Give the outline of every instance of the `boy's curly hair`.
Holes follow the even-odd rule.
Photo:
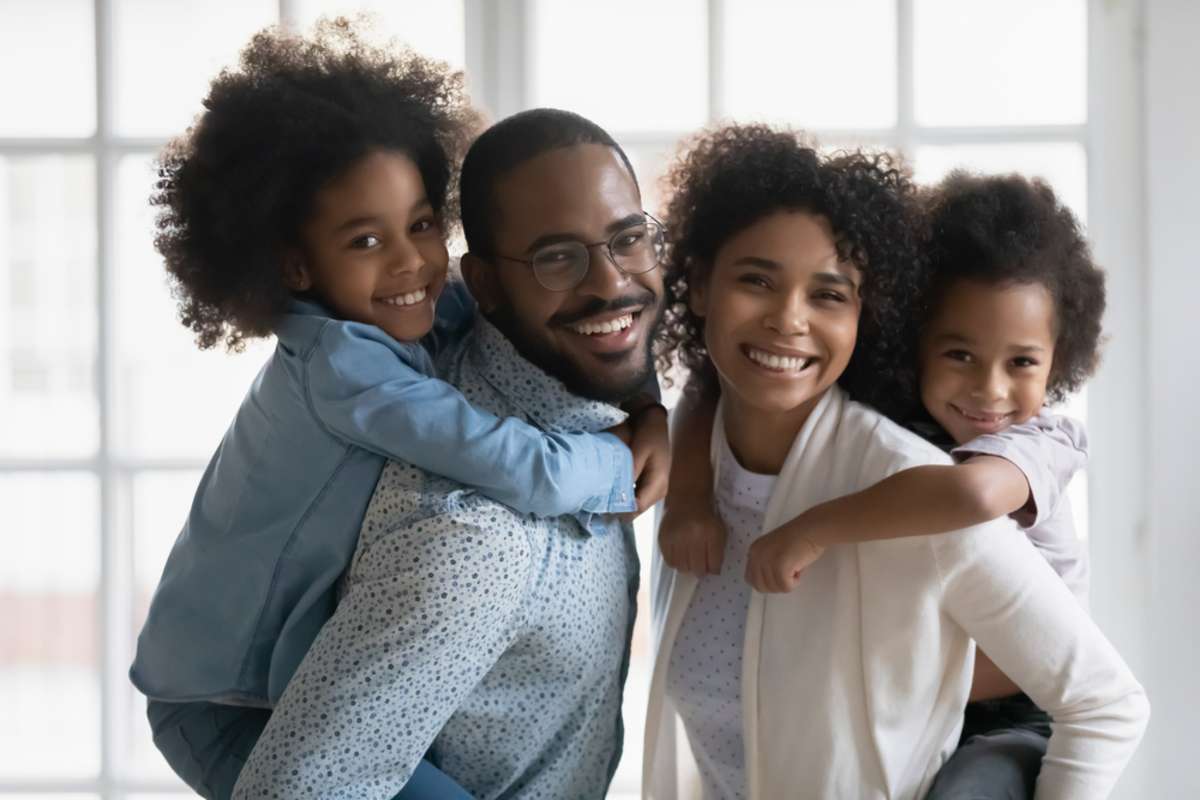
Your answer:
[[[927,271],[923,257],[920,206],[907,170],[889,154],[847,150],[823,155],[794,131],[759,125],[730,125],[698,135],[663,179],[670,196],[665,222],[670,240],[665,270],[666,312],[658,340],[658,367],[664,372],[677,362],[703,380],[712,381],[713,373],[703,338],[703,320],[692,313],[687,301],[690,281],[706,279],[719,248],[735,234],[776,211],[801,211],[825,217],[831,224],[840,258],[853,262],[862,274],[861,294],[863,307],[854,355],[839,382],[854,399],[870,404],[896,419],[904,419],[917,404],[915,361],[916,302],[924,293]]]
[[[165,260],[183,324],[193,330],[201,349],[223,342],[230,350],[241,350],[247,338],[268,335],[287,306],[290,296],[282,280],[281,255],[296,243],[318,189],[374,149],[397,150],[417,164],[433,209],[445,220],[453,217],[453,173],[479,122],[465,95],[462,73],[391,43],[385,48],[368,44],[350,21],[340,18],[320,22],[311,37],[299,37],[271,27],[255,35],[241,54],[239,67],[223,70],[212,83],[201,117],[187,133],[167,146],[157,162],[158,179],[151,203],[160,208],[155,245]]]
[[[927,195],[933,291],[929,314],[936,310],[938,294],[955,281],[965,279],[991,284],[1042,284],[1050,291],[1055,307],[1055,352],[1047,389],[1048,400],[1058,402],[1082,386],[1099,362],[1102,318],[1106,303],[1104,274],[1093,261],[1089,246],[1076,219],[1044,181],[1015,175],[983,176],[955,170]]]

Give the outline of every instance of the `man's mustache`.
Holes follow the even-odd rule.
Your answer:
[[[553,315],[548,322],[553,325],[570,325],[596,315],[608,312],[617,312],[630,308],[656,306],[658,297],[652,292],[648,290],[638,295],[630,295],[611,300],[593,299],[580,309]]]

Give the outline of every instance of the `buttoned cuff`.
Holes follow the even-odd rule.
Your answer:
[[[618,437],[609,433],[601,433],[596,435],[602,443],[601,456],[607,462],[600,465],[602,470],[598,473],[613,476],[613,480],[608,484],[607,490],[588,499],[581,507],[581,511],[593,513],[622,513],[636,510],[636,502],[632,452]]]

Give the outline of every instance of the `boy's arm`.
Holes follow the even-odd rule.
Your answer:
[[[672,428],[672,465],[663,518],[660,524],[658,538],[663,560],[674,569],[702,574],[719,574],[723,559],[726,531],[715,511],[713,499],[713,473],[710,458],[710,446],[716,408],[716,397],[704,392],[695,384],[689,382],[675,410]]]
[[[550,433],[512,417],[501,419],[470,404],[456,388],[411,367],[394,349],[343,326],[327,326],[320,349],[309,362],[308,399],[314,414],[335,437],[388,458],[404,461],[472,487],[491,498],[523,512],[549,517],[574,512],[618,513],[635,509],[633,461],[631,451],[613,434]]]
[[[975,456],[958,465],[924,465],[901,471],[861,491],[814,506],[753,543],[747,559],[746,580],[759,592],[785,592],[793,590],[806,567],[818,559],[829,545],[944,533],[976,525],[1015,512],[1027,503],[1030,489],[1023,472],[1006,459],[991,456]]]

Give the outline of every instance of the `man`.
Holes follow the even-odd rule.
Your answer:
[[[370,504],[342,601],[292,680],[242,774],[236,797],[392,798],[424,754],[475,797],[603,798],[621,752],[620,706],[635,608],[638,568],[630,527],[605,518],[527,518],[437,476],[395,461],[385,469]],[[602,431],[625,419],[618,407],[654,378],[649,346],[661,311],[661,230],[641,209],[640,193],[626,155],[601,128],[567,111],[535,110],[511,117],[484,133],[467,154],[462,177],[463,224],[469,250],[461,266],[481,312],[472,331],[440,354],[440,371],[475,404],[497,414],[518,416],[548,431]]]

